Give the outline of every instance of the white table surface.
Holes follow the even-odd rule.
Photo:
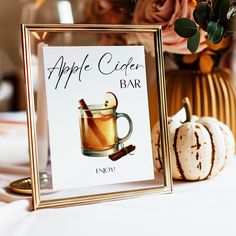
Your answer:
[[[236,156],[232,159],[227,167],[217,176],[211,179],[199,182],[174,182],[174,192],[171,194],[159,195],[150,195],[133,199],[110,202],[97,204],[54,209],[43,209],[32,212],[28,210],[30,203],[30,199],[7,193],[4,188],[10,181],[28,175],[27,157],[22,158],[22,164],[18,158],[13,156],[7,160],[1,155],[7,151],[0,150],[0,236],[31,236],[54,235],[61,236],[68,235],[97,235],[101,236],[144,235],[167,235],[194,236],[217,235],[232,236],[236,235]]]

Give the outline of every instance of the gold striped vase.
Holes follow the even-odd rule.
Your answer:
[[[193,114],[200,116],[210,116],[214,117],[228,125],[231,129],[236,140],[236,88],[231,75],[230,71],[225,69],[218,69],[207,74],[203,74],[199,71],[187,70],[175,70],[167,72],[166,77],[167,100],[168,108],[168,115],[171,116],[175,114],[183,105],[182,100],[185,97],[189,97],[192,107]]]

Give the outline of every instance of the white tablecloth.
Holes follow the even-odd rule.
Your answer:
[[[174,192],[171,194],[159,195],[152,195],[126,200],[89,205],[54,209],[44,209],[33,212],[29,211],[30,199],[6,192],[4,188],[11,181],[28,175],[28,170],[27,163],[25,163],[26,157],[22,158],[23,163],[19,163],[19,159],[14,156],[9,161],[9,166],[6,159],[2,157],[0,148],[0,160],[5,159],[0,164],[0,236],[31,236],[54,235],[60,236],[71,235],[97,235],[101,236],[142,235],[168,235],[194,236],[217,235],[232,236],[236,235],[236,225],[235,221],[236,209],[236,156],[232,159],[227,167],[217,176],[209,180],[198,182],[175,182],[174,187]]]

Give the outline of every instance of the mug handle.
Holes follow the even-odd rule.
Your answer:
[[[123,117],[126,118],[129,124],[129,130],[126,136],[122,138],[119,138],[118,136],[118,140],[119,144],[123,143],[127,140],[128,140],[131,135],[133,131],[133,124],[131,119],[127,114],[123,113],[117,113],[116,115],[116,119],[121,118],[119,117]]]

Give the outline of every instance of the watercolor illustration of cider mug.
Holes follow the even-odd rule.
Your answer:
[[[124,142],[128,140],[132,133],[133,129],[133,124],[131,119],[128,114],[122,113],[117,113],[116,111],[118,104],[118,100],[114,93],[108,91],[105,96],[105,100],[104,104],[87,105],[83,98],[79,100],[80,108],[79,106],[80,116],[79,122],[80,124],[81,148],[82,153],[86,156],[95,157],[100,157],[109,156],[110,159],[114,161],[119,159],[123,156],[131,152],[136,148],[132,145],[119,149],[119,146],[124,144]],[[123,138],[119,138],[118,135],[117,119],[122,117],[128,120],[129,128],[126,134]]]

